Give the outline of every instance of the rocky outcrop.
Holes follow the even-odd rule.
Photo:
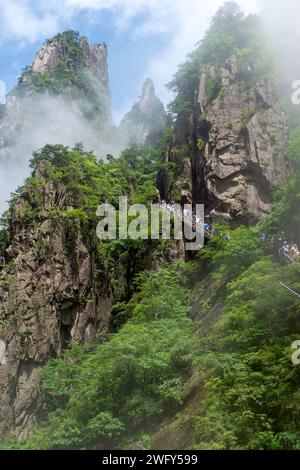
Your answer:
[[[155,90],[153,82],[151,79],[147,79],[143,86],[141,97],[128,114],[126,114],[120,125],[120,131],[127,145],[134,145],[150,147],[155,145],[159,140],[162,137],[164,129],[167,123],[167,118],[163,103],[159,100],[155,94]]]
[[[53,72],[59,63],[61,61],[65,62],[70,70],[78,71],[82,67],[90,72],[102,85],[106,90],[106,91],[109,96],[109,85],[108,76],[107,57],[108,53],[106,43],[90,45],[85,37],[79,40],[80,54],[72,56],[65,44],[64,38],[71,32],[66,32],[55,37],[53,40],[49,41],[45,44],[37,55],[28,71],[19,79],[23,84],[30,73],[37,73],[41,74],[46,73]]]
[[[236,78],[237,74],[235,57],[231,57],[227,63],[227,68],[223,68],[221,72],[222,88],[221,93],[209,109],[201,96],[201,89],[199,95],[199,102],[202,112],[207,111],[206,121],[209,128],[209,134],[205,149],[205,156],[207,172],[205,179],[207,186],[210,213],[213,219],[227,219],[242,222],[254,223],[270,210],[270,184],[285,181],[289,173],[289,166],[284,155],[284,150],[287,146],[288,138],[288,128],[286,116],[279,102],[274,87],[269,81],[257,82],[254,87],[247,90],[242,87]],[[206,77],[202,75],[201,82],[205,82]]]
[[[289,164],[284,154],[288,140],[288,129],[286,115],[279,102],[275,87],[269,79],[247,83],[239,75],[236,56],[231,56],[221,70],[217,71],[214,65],[201,74],[191,124],[183,123],[179,120],[175,127],[173,138],[168,152],[167,161],[177,163],[177,174],[173,172],[164,190],[167,197],[179,197],[180,193],[188,197],[195,203],[205,203],[207,215],[214,221],[227,220],[233,225],[256,223],[262,216],[270,211],[270,185],[286,180],[290,172]],[[251,69],[247,73],[251,78]],[[212,82],[215,89],[212,94]]]
[[[51,216],[54,211],[67,210],[65,192],[63,187],[58,188],[53,181],[46,179],[47,171],[42,162],[35,176],[45,183],[40,185],[40,196],[42,204],[42,211],[38,219],[29,226],[27,221],[28,211],[34,209],[30,206],[31,190],[25,187],[13,210],[11,226],[11,242],[6,254],[6,264],[0,275],[0,439],[8,436],[11,432],[20,437],[25,437],[38,418],[43,402],[38,386],[41,367],[51,358],[59,354],[67,345],[69,341],[88,342],[96,339],[100,341],[107,334],[113,298],[105,274],[99,274],[100,266],[96,267],[95,250],[84,237],[77,223],[60,218],[56,219]],[[119,279],[119,291],[123,289],[122,279]]]
[[[86,38],[82,38],[76,33],[72,31],[67,31],[46,42],[34,60],[31,66],[27,67],[20,78],[17,87],[9,94],[7,103],[0,116],[0,162],[10,157],[19,158],[19,154],[29,154],[49,143],[59,143],[70,146],[82,141],[85,145],[98,151],[104,151],[104,133],[111,125],[111,99],[109,87],[107,57],[107,44],[90,45]]]
[[[97,238],[96,231],[97,226],[95,201],[100,204],[106,197],[106,187],[101,194],[102,182],[97,179],[103,170],[103,182],[109,174],[95,158],[93,165],[82,149],[72,152],[61,146],[46,146],[35,158],[33,177],[28,179],[24,187],[20,189],[9,210],[8,241],[1,249],[0,270],[0,442],[11,437],[26,438],[40,419],[43,411],[44,397],[39,385],[41,368],[52,358],[59,356],[72,340],[81,343],[102,342],[109,333],[119,328],[124,320],[118,317],[118,304],[129,301],[134,290],[133,280],[137,273],[157,268],[166,262],[176,261],[184,256],[184,246],[181,240],[175,240],[163,249],[156,241],[143,244],[109,242],[106,246]],[[97,189],[93,191],[93,183]]]
[[[109,87],[108,64],[107,66],[108,49],[106,43],[90,45],[85,37],[81,42],[84,51],[83,58],[83,63],[86,68],[97,78],[104,88],[108,96],[110,95]]]

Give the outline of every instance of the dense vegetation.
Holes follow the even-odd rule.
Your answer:
[[[129,320],[103,344],[83,346],[74,343],[62,356],[50,362],[43,371],[42,385],[47,397],[46,421],[24,448],[121,448],[139,445],[151,448],[151,443],[165,421],[175,419],[183,423],[189,408],[189,399],[194,390],[201,389],[205,395],[191,411],[189,448],[247,449],[295,449],[300,447],[300,432],[298,420],[298,387],[300,368],[291,364],[292,342],[297,339],[300,327],[298,299],[279,285],[281,280],[300,292],[299,265],[283,266],[279,263],[272,243],[262,241],[261,233],[267,230],[271,234],[273,229],[286,231],[285,221],[277,217],[281,210],[292,211],[297,192],[295,185],[289,200],[284,198],[288,188],[284,188],[271,216],[255,228],[240,228],[232,231],[230,241],[218,235],[200,252],[197,262],[171,265],[156,272],[139,274],[134,285],[136,292],[128,303],[119,306],[119,315]],[[207,321],[217,304],[220,308],[217,316],[207,328]],[[193,324],[187,313],[196,306],[197,313]],[[291,228],[287,236],[295,236]]]
[[[44,422],[30,441],[22,446],[30,448],[121,448],[139,445],[149,448],[166,420],[184,422],[193,390],[202,389],[205,396],[191,412],[188,447],[195,448],[257,449],[300,448],[299,427],[297,420],[299,368],[291,363],[292,342],[297,339],[300,327],[298,299],[279,285],[280,280],[299,292],[299,265],[283,266],[279,264],[276,247],[271,237],[281,233],[290,240],[297,240],[299,229],[299,173],[296,155],[297,139],[292,138],[290,146],[295,163],[295,174],[285,186],[275,190],[273,213],[252,229],[243,227],[230,232],[230,240],[217,234],[192,263],[171,265],[158,271],[140,273],[133,284],[133,296],[115,307],[115,333],[103,344],[82,346],[74,344],[60,357],[50,362],[43,371],[42,385],[47,397]],[[53,214],[54,218],[74,218],[84,227],[87,222],[94,223],[95,211],[100,199],[115,202],[117,194],[128,194],[132,202],[146,202],[155,197],[155,175],[162,165],[161,150],[126,150],[119,159],[106,163],[77,146],[73,151],[61,146],[49,146],[34,155],[32,168],[43,168],[57,185],[64,185],[75,209]],[[144,242],[126,242],[121,251],[115,251],[119,241],[103,243],[100,249],[110,263],[121,256],[125,266],[131,257],[143,253]],[[35,176],[27,181],[31,196],[30,211],[24,216],[30,226],[38,219],[42,180],[37,183]],[[188,313],[196,310],[194,326]],[[262,233],[268,233],[268,240],[263,242]],[[221,226],[217,233],[230,230]],[[147,256],[156,248],[151,246]],[[213,312],[217,304],[217,317]]]
[[[193,262],[172,264],[152,271],[135,270],[132,291],[125,301],[115,306],[114,332],[104,343],[84,345],[73,344],[59,357],[48,363],[43,370],[41,386],[46,396],[44,415],[40,427],[34,431],[32,438],[19,445],[27,449],[111,449],[137,447],[151,448],[154,442],[164,447],[164,429],[177,442],[177,430],[186,430],[182,447],[196,449],[300,449],[299,398],[300,367],[292,364],[292,342],[300,338],[300,299],[280,286],[280,280],[300,293],[300,264],[280,265],[276,241],[278,234],[299,244],[300,214],[299,178],[300,144],[299,134],[295,131],[291,138],[288,154],[295,172],[286,184],[274,189],[273,212],[255,227],[241,227],[235,230],[219,226],[215,236],[200,252]],[[68,188],[67,197],[75,208],[53,213],[52,218],[75,219],[88,234],[95,225],[95,211],[101,199],[117,204],[116,197],[127,194],[132,202],[146,203],[156,197],[155,179],[158,171],[164,170],[163,155],[166,142],[162,142],[162,147],[154,150],[127,149],[117,161],[110,157],[108,164],[84,151],[80,145],[71,150],[61,146],[48,146],[33,157],[32,168],[44,167],[54,183]],[[214,62],[218,68],[233,53],[238,56],[241,79],[249,84],[246,63],[251,65],[255,77],[263,77],[270,69],[269,54],[261,47],[261,36],[257,32],[257,20],[253,16],[245,18],[235,4],[230,2],[215,15],[211,28],[199,47],[178,73],[171,85],[178,95],[171,108],[178,115],[189,115],[199,77],[199,68]],[[163,247],[152,244],[145,249],[145,242],[111,241],[97,247],[108,262],[121,258],[126,267],[133,257],[144,257]],[[43,182],[35,176],[28,181],[31,198],[24,219],[30,227],[40,216],[40,189]],[[210,83],[213,98],[219,91],[219,82]],[[7,229],[0,237],[0,248],[6,245]],[[230,237],[223,237],[224,230]]]
[[[257,80],[262,80],[274,72],[274,58],[263,34],[259,19],[256,15],[245,16],[238,5],[234,2],[230,1],[224,4],[213,17],[211,25],[205,36],[198,46],[189,56],[187,62],[182,65],[172,81],[168,85],[176,96],[170,107],[171,112],[184,121],[190,119],[195,103],[195,94],[199,88],[199,82],[201,73],[205,72],[207,77],[206,82],[206,91],[210,101],[215,100],[222,90],[220,71],[230,57],[235,55],[237,59],[238,75],[241,85],[248,88]],[[212,64],[214,68],[214,76],[211,73]]]
[[[57,35],[46,43],[49,44],[58,43],[58,51],[60,58],[52,69],[46,72],[32,72],[31,68],[29,67],[25,69],[19,83],[20,89],[23,93],[32,87],[38,92],[47,91],[54,93],[65,92],[73,85],[84,88],[85,86],[84,78],[81,74],[83,67],[84,50],[81,44],[82,38],[78,32],[68,31]]]
[[[19,81],[18,89],[20,94],[25,96],[29,94],[39,100],[41,94],[46,93],[53,95],[61,95],[67,100],[71,100],[77,102],[80,108],[86,117],[92,119],[96,119],[103,124],[103,117],[107,118],[109,111],[109,98],[107,91],[99,81],[89,73],[86,67],[85,56],[85,50],[83,44],[84,37],[81,37],[78,32],[70,30],[57,35],[46,43],[51,44],[55,43],[59,57],[52,69],[42,72],[33,72],[31,67],[26,67]]]
[[[167,270],[163,270],[148,276],[144,275],[139,277],[136,287],[138,292],[126,307],[130,314],[130,319],[122,329],[114,335],[103,345],[92,347],[73,345],[62,358],[50,362],[43,371],[43,387],[48,395],[50,412],[47,425],[41,428],[29,445],[29,448],[106,448],[126,446],[132,439],[139,438],[147,445],[149,440],[147,434],[160,419],[162,413],[169,416],[176,411],[182,402],[184,380],[190,372],[193,358],[193,343],[190,338],[192,323],[187,317],[187,297],[188,291],[179,280],[184,277],[184,267],[175,266]]]

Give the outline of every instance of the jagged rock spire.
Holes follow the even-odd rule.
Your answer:
[[[139,103],[140,104],[140,108],[145,110],[145,112],[150,105],[157,99],[155,93],[155,88],[152,79],[148,78],[143,84],[142,93]]]
[[[100,81],[103,86],[106,86],[108,92],[108,78],[107,55],[107,45],[104,43],[90,45],[86,37],[80,37],[75,31],[66,31],[57,35],[53,38],[45,43],[33,61],[30,71],[34,73],[43,73],[51,71],[58,65],[59,61],[63,61],[69,69],[76,69],[83,67],[87,69]],[[71,41],[78,45],[77,54],[69,48]]]
[[[129,113],[125,115],[125,116],[121,123],[120,128],[121,132],[126,136],[128,143],[143,146],[154,146],[161,137],[167,122],[167,118],[163,103],[160,100],[156,95],[153,81],[149,77],[144,83],[142,89],[142,93],[138,101],[134,105]]]
[[[13,154],[22,159],[24,155],[30,155],[35,150],[50,142],[60,143],[71,146],[80,141],[99,152],[101,143],[105,138],[99,139],[99,133],[104,134],[111,125],[111,97],[109,87],[107,56],[107,47],[106,43],[91,45],[86,38],[73,31],[65,31],[46,41],[31,65],[24,70],[17,86],[10,94],[5,109],[1,110],[0,121],[0,160],[11,159]],[[65,126],[66,121],[69,125]]]

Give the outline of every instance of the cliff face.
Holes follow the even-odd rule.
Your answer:
[[[42,48],[34,60],[30,70],[31,73],[42,73],[53,72],[57,66],[59,62],[67,60],[67,65],[70,69],[75,71],[82,67],[88,69],[99,81],[107,91],[109,93],[107,59],[107,46],[104,42],[103,44],[90,45],[86,38],[82,38],[79,43],[79,47],[81,47],[81,52],[79,57],[70,55],[68,50],[63,40],[62,39],[63,35],[60,35],[51,41],[48,41]],[[21,79],[22,82],[25,78]]]
[[[63,185],[58,185],[47,177],[47,167],[41,164],[34,176],[44,183],[40,189],[39,197],[42,207],[39,219],[29,227],[27,221],[28,211],[35,208],[29,204],[33,197],[32,189],[25,187],[13,210],[10,231],[11,242],[6,254],[7,263],[0,275],[0,437],[6,436],[12,429],[17,436],[25,436],[37,417],[43,401],[38,391],[39,373],[43,364],[61,352],[70,340],[85,342],[101,338],[107,334],[112,302],[112,296],[106,276],[97,274],[94,248],[84,237],[77,222],[59,219],[55,220],[51,215],[54,211],[67,210],[66,189]],[[120,278],[120,292],[124,289]]]
[[[194,104],[193,116],[190,123],[178,120],[175,126],[173,137],[166,160],[177,164],[177,174],[168,175],[162,188],[166,197],[186,198],[196,203],[205,203],[206,211],[213,221],[227,220],[233,225],[256,223],[262,216],[270,211],[270,185],[286,180],[290,172],[289,164],[284,154],[288,139],[288,129],[286,115],[279,102],[275,87],[270,80],[264,79],[247,86],[241,80],[238,72],[237,59],[233,54],[226,62],[225,66],[219,71],[213,66],[201,74]],[[212,94],[212,82],[216,88]]]
[[[289,173],[289,165],[284,155],[284,150],[287,146],[288,140],[287,118],[279,102],[274,86],[266,81],[256,83],[254,87],[247,90],[240,87],[237,78],[236,58],[232,56],[227,63],[227,67],[221,70],[222,96],[218,97],[209,110],[207,110],[207,98],[202,91],[205,87],[205,74],[201,78],[199,96],[200,107],[203,112],[208,111],[206,120],[209,133],[205,151],[206,166],[207,172],[205,178],[207,185],[208,199],[209,203],[208,208],[213,219],[224,219],[235,220],[235,223],[254,223],[270,210],[270,184],[285,181]]]
[[[90,45],[86,38],[82,38],[71,35],[72,31],[57,35],[53,40],[48,41],[37,55],[33,62],[31,67],[24,73],[20,80],[21,84],[25,84],[32,74],[52,74],[57,72],[57,68],[64,65],[67,71],[78,73],[82,71],[86,71],[90,72],[103,88],[103,92],[109,97],[109,85],[107,59],[107,46],[104,42],[103,44]],[[70,49],[71,47],[76,48],[75,51]],[[72,80],[70,76],[70,84]]]
[[[95,208],[102,201],[116,202],[119,195],[136,193],[137,200],[147,203],[155,190],[152,179],[145,182],[148,173],[152,175],[158,167],[141,165],[139,177],[133,172],[140,162],[140,155],[133,153],[132,158],[111,160],[111,167],[86,153],[79,144],[74,151],[50,145],[41,153],[33,176],[16,197],[10,213],[9,243],[1,253],[0,266],[0,440],[14,435],[21,438],[27,436],[43,411],[44,400],[39,385],[39,375],[44,364],[58,356],[72,339],[81,343],[103,340],[112,327],[119,328],[125,322],[124,311],[118,318],[118,303],[127,304],[134,288],[132,280],[138,272],[152,269],[166,262],[185,257],[183,242],[161,245],[120,241],[103,246],[96,238]],[[270,210],[270,186],[285,180],[291,171],[283,153],[289,139],[286,119],[271,79],[254,76],[249,65],[242,78],[237,56],[230,53],[225,63],[197,68],[196,86],[192,88],[191,103],[183,100],[166,154],[167,165],[162,164],[158,183],[162,199],[205,204],[206,212],[213,222],[227,220],[232,226],[255,223]],[[47,42],[32,64],[24,73],[17,88],[10,97],[0,124],[0,158],[11,157],[11,148],[19,158],[46,143],[75,144],[89,136],[89,132],[99,140],[98,130],[110,129],[110,100],[106,59],[107,49],[105,44],[90,46],[86,40],[68,31]],[[140,99],[125,117],[116,133],[127,145],[154,146],[162,135],[167,119],[163,105],[156,96],[152,80],[146,80]],[[166,431],[167,446],[171,445],[169,435],[176,437],[177,427],[174,433]],[[183,84],[183,97],[190,83],[189,77]],[[195,396],[195,403],[203,398],[201,389]],[[219,315],[214,308],[211,315]],[[197,297],[197,310],[201,300]]]
[[[135,145],[149,147],[154,146],[162,136],[167,123],[167,118],[163,103],[159,100],[155,94],[155,90],[154,85],[151,79],[147,79],[143,86],[141,97],[128,114],[123,119],[120,126],[120,132],[124,135],[128,145],[132,144]]]
[[[32,176],[18,192],[11,204],[5,238],[0,230],[0,440],[13,436],[20,438],[26,437],[40,418],[44,403],[44,396],[39,387],[40,371],[50,359],[59,356],[72,340],[79,343],[100,342],[123,324],[126,319],[119,315],[118,306],[129,301],[134,291],[133,279],[139,272],[154,269],[166,262],[174,261],[184,256],[182,241],[162,245],[159,241],[145,240],[99,240],[96,234],[97,223],[96,212],[99,203],[109,201],[117,206],[118,197],[124,192],[124,187],[131,194],[133,182],[139,173],[125,172],[129,162],[124,156],[108,164],[99,163],[99,159],[90,153],[84,153],[80,145],[75,151],[59,145],[54,146],[48,145],[41,152],[35,153],[32,164],[35,169]],[[140,170],[141,179],[145,179],[144,166]],[[143,185],[136,183],[137,191]]]

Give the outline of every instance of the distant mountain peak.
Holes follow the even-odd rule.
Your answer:
[[[96,44],[89,44],[87,38],[72,30],[60,33],[46,41],[34,59],[31,65],[26,67],[22,74],[16,87],[10,94],[5,107],[0,110],[0,160],[9,159],[14,155],[30,155],[35,150],[42,147],[46,144],[56,142],[71,146],[80,141],[100,152],[106,140],[104,134],[111,125],[111,97],[109,87],[109,81],[107,59],[108,51],[106,43]],[[66,121],[69,125],[65,126]]]
[[[147,103],[152,101],[152,100],[157,98],[155,92],[155,88],[152,79],[148,78],[143,84],[142,93],[140,100],[141,103]]]
[[[163,103],[161,101],[155,94],[155,87],[152,79],[148,78],[144,83],[142,88],[142,92],[138,101],[133,106],[130,112],[125,115],[120,127],[122,131],[128,135],[128,143],[143,146],[153,146],[161,137],[167,122],[167,118]]]
[[[73,73],[77,74],[84,70],[89,71],[100,83],[104,87],[108,90],[108,74],[107,59],[108,51],[106,43],[95,44],[91,45],[85,37],[74,31],[68,30],[55,36],[51,39],[47,40],[36,56],[31,66],[26,68],[20,80],[20,84],[24,85],[32,74],[50,74],[55,75],[55,78],[63,81],[68,75]]]

